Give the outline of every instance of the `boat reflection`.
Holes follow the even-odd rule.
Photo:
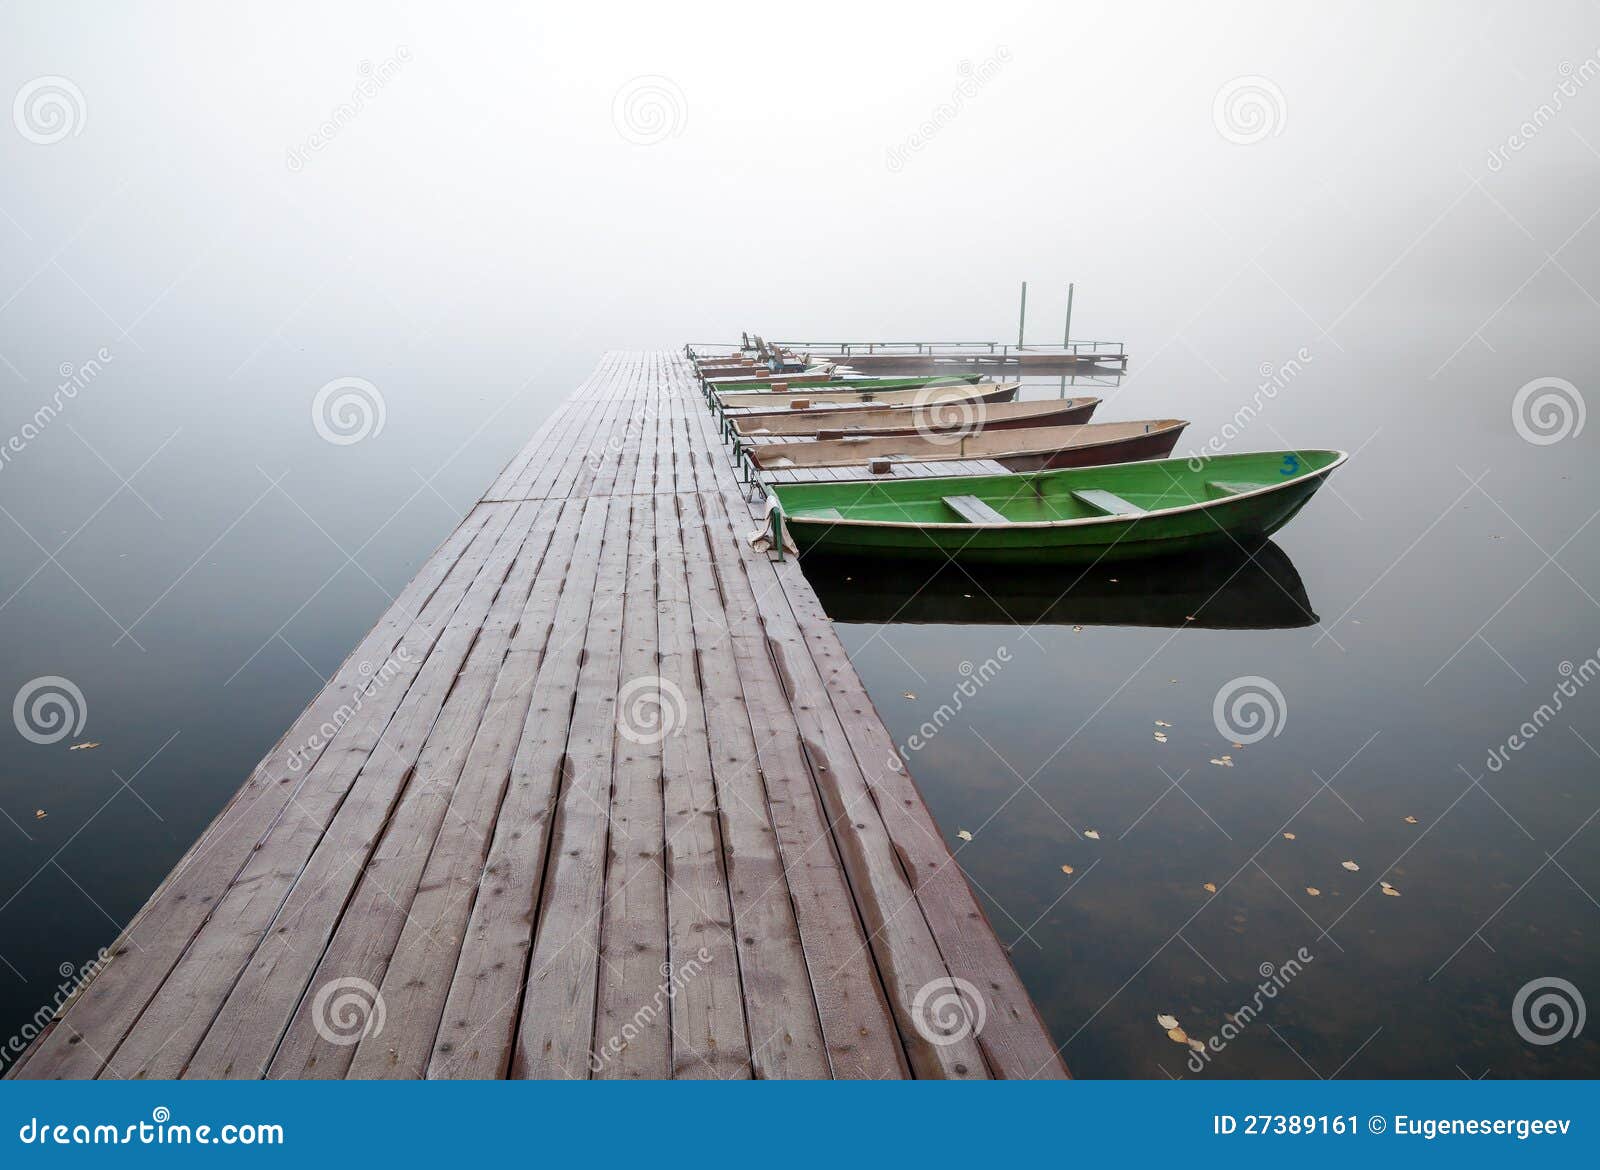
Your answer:
[[[832,620],[849,623],[1111,625],[1242,630],[1300,628],[1318,622],[1301,579],[1287,553],[1270,541],[1250,549],[1176,556],[1154,560],[1079,567],[916,566],[808,556],[804,560],[806,574]]]

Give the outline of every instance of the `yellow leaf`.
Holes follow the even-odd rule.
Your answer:
[[[1061,866],[1061,871],[1065,874],[1070,875],[1074,873],[1074,867],[1068,863]]]
[[[102,746],[98,741],[87,741],[81,743],[75,744],[69,747],[69,751],[89,750]]]
[[[1292,841],[1296,839],[1296,834],[1292,832],[1284,832],[1283,835],[1284,839]]]
[[[970,842],[973,838],[972,832],[963,829],[958,831],[956,835],[962,840]]]
[[[1418,823],[1417,818],[1409,815],[1404,818],[1405,823],[1414,825]]]
[[[1351,860],[1347,860],[1341,863],[1341,866],[1348,871],[1353,872],[1358,872],[1360,868],[1358,864]]]
[[[1175,1027],[1167,1031],[1168,1038],[1177,1043],[1183,1044],[1187,1044],[1188,1040],[1188,1036],[1181,1027]]]
[[[1308,886],[1306,889],[1307,895],[1314,897],[1320,896],[1321,892],[1318,888]]]
[[[1386,896],[1397,897],[1401,896],[1400,891],[1392,886],[1384,885],[1381,892]]]
[[[1208,882],[1203,885],[1204,890],[1211,894],[1215,894],[1217,891],[1217,887],[1212,882]]]

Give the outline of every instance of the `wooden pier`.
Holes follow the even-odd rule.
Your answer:
[[[1065,1067],[795,560],[772,561],[746,541],[757,522],[683,356],[613,353],[512,461],[162,884],[112,948],[113,958],[11,1070],[18,1077],[567,1077],[1063,1077]]]

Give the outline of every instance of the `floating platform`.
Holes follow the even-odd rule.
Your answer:
[[[684,357],[613,353],[516,456],[175,868],[112,947],[113,959],[38,1038],[10,1075],[29,1078],[1062,1077],[1066,1071],[1037,1013],[797,563],[756,553],[745,538],[758,525]]]

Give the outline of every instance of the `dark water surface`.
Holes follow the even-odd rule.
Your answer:
[[[1074,1070],[1085,1077],[1183,1075],[1186,1055],[1155,1023],[1166,1012],[1203,1040],[1254,997],[1261,967],[1310,956],[1201,1076],[1593,1075],[1600,1071],[1596,1029],[1548,1047],[1524,1042],[1512,1024],[1512,999],[1529,980],[1559,978],[1599,995],[1600,685],[1581,689],[1496,773],[1485,759],[1600,648],[1600,489],[1592,430],[1538,446],[1513,429],[1512,396],[1531,378],[1560,375],[1592,390],[1594,365],[1581,314],[1562,320],[1507,311],[1497,328],[1526,342],[1461,353],[1455,328],[1410,323],[1361,344],[1249,331],[1191,346],[1130,318],[1131,377],[1105,386],[1100,420],[1179,415],[1195,420],[1178,451],[1201,447],[1256,391],[1261,369],[1310,352],[1229,449],[1338,446],[1358,454],[1261,557],[969,575],[819,563],[808,567],[897,742],[920,738],[911,767]],[[446,325],[419,341],[424,308],[345,299],[336,284],[295,316],[292,298],[254,316],[279,335],[204,339],[187,350],[136,329],[88,384],[0,470],[0,693],[7,702],[41,676],[71,679],[88,712],[80,734],[48,745],[6,732],[0,784],[0,1033],[11,1035],[54,993],[60,967],[81,965],[107,944],[544,414],[582,378],[599,354],[501,352]],[[383,388],[385,428],[357,445],[325,443],[309,417],[314,389],[349,373]],[[1238,748],[1213,725],[1217,692],[1239,678],[1265,678],[1281,695],[1271,735]],[[7,391],[0,432],[18,432],[68,359],[78,368],[99,348],[97,322],[75,352],[12,347],[29,383]],[[965,664],[988,681],[957,702]],[[307,323],[338,319],[339,335]]]

